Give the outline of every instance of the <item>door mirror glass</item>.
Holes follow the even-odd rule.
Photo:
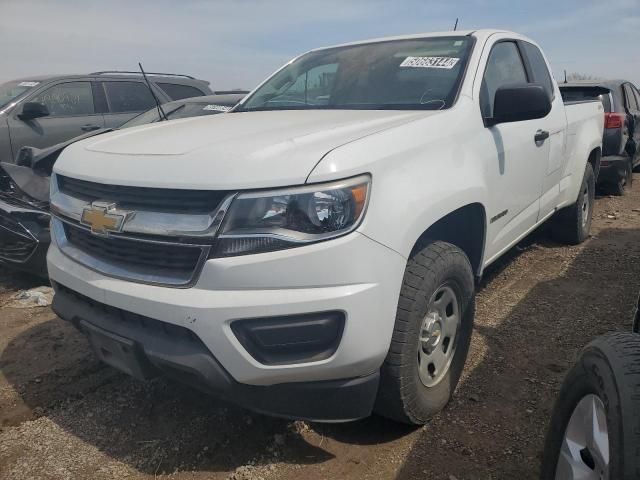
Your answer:
[[[26,102],[23,106],[22,112],[17,116],[23,120],[30,120],[43,117],[51,115],[47,106],[42,103],[36,102]]]
[[[517,84],[507,85],[500,87],[496,90],[494,103],[493,116],[486,120],[488,126],[504,123],[522,121],[542,118],[548,115],[551,110],[551,102],[548,94],[542,85],[529,83],[527,84]]]

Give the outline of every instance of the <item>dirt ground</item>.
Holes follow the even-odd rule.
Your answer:
[[[43,282],[0,269],[0,479],[236,479],[402,479],[536,479],[546,425],[561,380],[581,348],[597,335],[614,330],[628,331],[640,286],[640,184],[623,198],[601,197],[597,200],[591,239],[579,247],[566,247],[551,242],[544,231],[536,232],[489,270],[478,290],[476,324],[465,374],[451,404],[424,428],[408,428],[377,417],[349,424],[329,425],[285,421],[254,414],[164,379],[141,383],[95,361],[84,338],[45,307],[15,308],[6,305],[16,292]]]

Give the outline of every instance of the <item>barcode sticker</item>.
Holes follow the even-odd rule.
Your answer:
[[[228,112],[233,107],[217,105],[213,104],[209,104],[204,107],[203,110],[214,111],[224,112]]]
[[[452,69],[458,62],[460,58],[450,57],[415,57],[411,56],[406,58],[400,65],[400,67],[426,68]]]

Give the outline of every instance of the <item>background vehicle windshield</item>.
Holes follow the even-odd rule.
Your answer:
[[[588,100],[600,100],[604,106],[605,112],[612,112],[612,107],[609,94],[602,94],[602,87],[591,88],[593,87],[584,86],[586,87],[560,87],[562,97],[565,102]]]
[[[38,85],[40,82],[32,81],[20,81],[18,82],[10,82],[4,83],[0,85],[0,109],[2,108],[21,95],[32,88]]]
[[[264,110],[315,109],[331,108],[340,109],[423,109],[436,110],[450,107],[455,100],[473,42],[470,37],[434,37],[422,39],[391,41],[333,48],[308,53],[285,67],[273,76],[235,111]]]
[[[168,120],[173,120],[183,118],[193,117],[223,113],[226,109],[230,109],[230,106],[221,106],[208,103],[188,103],[177,106],[169,104],[163,106],[166,115]],[[124,124],[119,128],[127,128],[157,122],[159,118],[157,107],[153,108],[135,117]]]

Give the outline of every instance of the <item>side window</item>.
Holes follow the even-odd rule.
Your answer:
[[[138,112],[145,111],[154,106],[155,102],[146,84],[139,82],[116,81],[112,82],[107,81],[103,83],[106,95],[110,113],[117,113]]]
[[[482,113],[484,118],[490,118],[493,113],[493,107],[495,94],[498,88],[504,85],[516,83],[527,83],[527,76],[517,45],[513,42],[507,41],[498,43],[494,45],[489,56],[482,83],[480,100]]]
[[[77,116],[94,114],[95,112],[91,84],[88,82],[79,81],[81,82],[69,82],[55,85],[46,90],[29,101],[42,103],[47,106],[51,116]]]
[[[533,81],[542,85],[543,85],[549,96],[549,98],[553,98],[554,92],[553,82],[546,63],[538,47],[527,42],[522,42],[524,52],[529,62],[533,76]]]
[[[626,103],[626,105],[629,110],[633,110],[637,111],[639,109],[638,106],[634,93],[631,86],[628,84],[624,84],[624,88]]]
[[[640,110],[640,92],[634,87],[632,87],[632,89],[636,99],[636,103],[638,106],[638,110]]]
[[[156,83],[172,100],[180,100],[186,98],[195,97],[204,95],[204,93],[198,89],[192,86],[178,84],[164,83]]]

